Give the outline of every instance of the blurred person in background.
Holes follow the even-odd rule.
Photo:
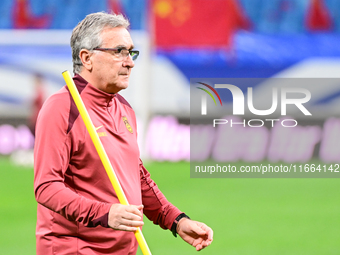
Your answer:
[[[38,203],[36,236],[37,240],[37,254],[136,254],[138,244],[133,233],[137,228],[143,226],[143,213],[151,220],[162,228],[171,230],[174,235],[178,235],[199,251],[212,243],[213,231],[205,224],[192,220],[168,201],[151,178],[140,159],[137,141],[135,113],[128,103],[118,92],[128,87],[129,77],[139,52],[133,49],[133,43],[128,30],[129,22],[121,15],[102,13],[95,13],[89,15],[74,28],[71,39],[74,74],[74,81],[100,138],[130,204],[126,205],[120,204],[84,124],[66,86],[47,100],[40,113],[37,121],[34,168],[35,173],[34,186],[36,199]]]
[[[32,109],[28,124],[29,128],[33,135],[35,135],[35,129],[36,123],[40,109],[41,109],[45,99],[44,84],[42,75],[38,73],[34,74],[34,89],[33,100],[31,105]]]

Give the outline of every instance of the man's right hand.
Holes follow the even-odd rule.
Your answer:
[[[108,221],[108,225],[112,228],[116,230],[129,231],[134,232],[138,229],[136,228],[144,225],[144,222],[142,220],[142,215],[141,210],[143,209],[143,205],[135,206],[137,205],[131,205],[113,204],[110,209],[109,214]]]

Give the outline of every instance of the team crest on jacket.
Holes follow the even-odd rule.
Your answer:
[[[128,121],[128,120],[124,115],[122,118],[127,129],[130,133],[133,133],[133,129],[132,128]]]

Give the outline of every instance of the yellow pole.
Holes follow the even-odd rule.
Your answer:
[[[76,105],[83,120],[92,140],[105,169],[114,189],[121,204],[125,205],[129,205],[129,204],[122,188],[118,180],[114,170],[109,160],[105,150],[101,142],[93,124],[83,102],[76,87],[72,78],[69,71],[64,71],[62,74],[68,87],[72,97]],[[139,227],[135,232],[135,236],[144,255],[151,255],[149,248]]]

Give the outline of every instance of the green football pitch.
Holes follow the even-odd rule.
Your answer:
[[[340,254],[340,179],[189,179],[189,164],[184,162],[174,163],[153,163],[145,164],[153,178],[169,200],[192,218],[204,222],[214,230],[214,240],[211,246],[199,253],[204,254],[271,255],[296,254],[301,255]],[[13,255],[23,254],[28,255],[35,255],[35,238],[36,204],[33,193],[33,169],[15,166],[6,158],[0,158],[0,254]],[[186,244],[179,238],[174,238],[170,232],[155,226],[145,218],[145,224],[143,232],[153,254],[170,255],[184,255],[197,254],[194,248]]]

